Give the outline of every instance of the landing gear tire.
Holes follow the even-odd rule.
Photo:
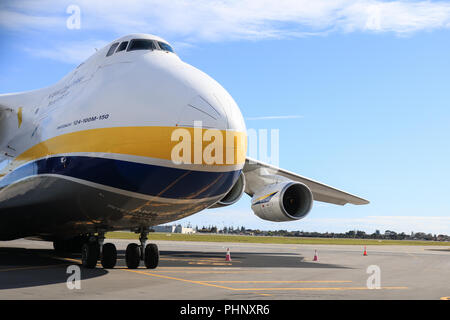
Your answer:
[[[134,243],[131,243],[127,246],[126,251],[126,264],[129,269],[135,269],[139,266],[141,258],[139,245],[138,245]]]
[[[145,247],[144,260],[144,261],[146,268],[150,269],[154,269],[158,266],[159,260],[159,252],[158,248],[156,244],[149,244]]]
[[[98,244],[99,243],[87,243],[83,245],[81,253],[82,259],[82,266],[86,268],[91,268],[89,269],[95,268],[96,265],[99,258],[100,252],[100,248]]]
[[[101,265],[102,263],[103,268],[107,269],[111,269],[115,267],[117,260],[117,251],[115,245],[111,243],[107,243],[103,245],[102,250]]]

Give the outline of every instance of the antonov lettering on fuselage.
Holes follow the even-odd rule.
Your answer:
[[[129,268],[137,267],[142,259],[148,268],[157,267],[159,257],[155,244],[146,244],[148,229],[153,226],[177,220],[208,208],[232,205],[245,193],[252,197],[251,206],[257,216],[268,221],[292,221],[306,217],[314,200],[336,204],[367,204],[366,200],[293,173],[246,157],[246,128],[240,109],[225,89],[208,75],[184,62],[175,54],[167,41],[155,36],[144,34],[133,34],[118,39],[97,52],[56,84],[40,90],[0,95],[0,240],[32,237],[53,241],[57,250],[82,250],[83,265],[94,268],[99,258],[106,269],[116,264],[116,250],[113,244],[103,244],[105,232],[115,230],[132,230],[141,234],[141,244],[132,244],[127,248],[126,259]]]

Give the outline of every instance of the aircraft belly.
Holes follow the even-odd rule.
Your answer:
[[[65,235],[92,232],[100,228],[115,230],[134,228],[141,226],[151,226],[177,220],[205,209],[219,200],[233,185],[240,174],[240,170],[222,172],[194,171],[113,159],[82,156],[59,156],[35,161],[18,168],[0,181],[0,240],[4,240],[33,235],[58,234]]]

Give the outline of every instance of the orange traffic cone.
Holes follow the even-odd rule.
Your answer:
[[[314,256],[313,261],[318,261],[318,257],[317,250],[315,250],[315,252]]]
[[[225,261],[231,261],[230,249],[228,247],[227,249],[226,257]]]
[[[365,245],[364,250],[363,256],[367,256],[367,252],[366,247]]]

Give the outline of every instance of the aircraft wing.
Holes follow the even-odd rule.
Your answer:
[[[253,197],[253,189],[251,184],[259,184],[259,180],[263,180],[265,175],[275,175],[284,177],[288,179],[302,183],[309,187],[313,194],[314,200],[318,201],[340,205],[344,205],[348,203],[356,205],[361,205],[368,204],[369,201],[359,197],[340,190],[297,174],[247,157],[243,170],[248,186],[246,188],[246,192]],[[257,169],[263,169],[264,175],[253,174]],[[250,179],[247,179],[248,175]]]

